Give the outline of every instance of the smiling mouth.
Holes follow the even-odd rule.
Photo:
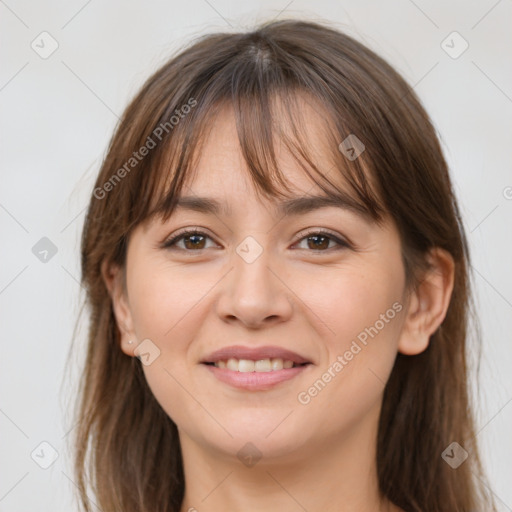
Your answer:
[[[307,362],[305,363],[296,363],[290,360],[279,358],[270,358],[257,360],[228,358],[227,360],[219,360],[215,362],[206,362],[202,364],[213,366],[220,369],[224,369],[236,372],[249,373],[253,372],[264,373],[289,369],[306,366],[312,363]]]
[[[313,366],[312,362],[297,363],[290,360],[278,358],[271,358],[255,360],[230,358],[226,360],[210,361],[203,362],[202,366],[208,369],[213,376],[220,381],[232,387],[247,391],[266,391],[292,380],[304,372],[308,372],[308,367]]]

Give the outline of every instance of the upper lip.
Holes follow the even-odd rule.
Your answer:
[[[205,357],[201,362],[204,363],[214,363],[223,360],[227,360],[231,358],[240,359],[257,360],[277,358],[280,358],[284,360],[289,360],[297,364],[311,363],[311,361],[293,351],[276,346],[248,347],[239,345],[235,345],[216,350]]]

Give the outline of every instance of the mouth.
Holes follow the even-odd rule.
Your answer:
[[[240,346],[233,346],[218,350],[206,357],[201,363],[217,379],[224,383],[236,388],[253,391],[266,390],[291,379],[306,371],[310,366],[314,366],[313,362],[294,352],[278,347],[270,347],[252,348]]]
[[[296,363],[292,360],[279,358],[269,358],[257,360],[230,358],[226,360],[219,360],[215,362],[207,362],[201,363],[206,365],[238,372],[246,373],[257,372],[264,373],[305,366],[311,364],[310,362],[300,363]]]

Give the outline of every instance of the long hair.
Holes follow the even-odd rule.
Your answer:
[[[407,512],[465,512],[494,509],[483,485],[470,401],[467,336],[470,300],[468,247],[448,170],[434,127],[413,90],[389,64],[368,48],[342,32],[325,24],[302,21],[287,20],[264,23],[251,32],[209,34],[194,41],[151,76],[124,112],[108,148],[89,205],[82,236],[81,263],[89,322],[88,348],[77,402],[74,468],[81,506],[88,512],[93,510],[87,493],[92,490],[96,504],[105,512],[179,512],[185,486],[177,427],[151,393],[138,360],[123,353],[109,293],[102,277],[102,264],[125,265],[127,241],[133,228],[157,215],[169,218],[217,110],[227,106],[233,106],[240,146],[255,188],[268,197],[277,197],[287,185],[276,162],[274,143],[276,137],[285,145],[303,169],[330,197],[345,194],[336,183],[341,176],[355,204],[378,222],[388,212],[399,229],[407,286],[416,287],[426,267],[428,251],[437,246],[449,252],[455,261],[454,289],[444,323],[431,337],[428,349],[416,356],[398,355],[384,393],[377,440],[377,468],[380,493]],[[325,144],[331,150],[329,168],[319,169],[315,164],[297,98],[305,97],[325,115]],[[470,454],[456,470],[445,461],[441,453],[455,440]],[[358,158],[348,158],[341,149],[348,137],[356,137],[366,147]]]

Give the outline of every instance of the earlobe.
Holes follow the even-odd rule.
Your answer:
[[[133,321],[126,291],[124,286],[122,269],[116,265],[110,265],[104,261],[101,268],[102,276],[109,293],[112,302],[112,306],[117,325],[120,335],[120,347],[126,355],[134,356],[134,349],[137,345],[133,325]]]
[[[428,258],[430,267],[418,285],[410,294],[406,317],[404,323],[400,337],[398,347],[399,352],[406,355],[415,355],[421,353],[428,347],[431,337],[439,327],[445,318],[450,302],[453,289],[455,266],[453,258],[448,252],[436,247],[430,251]]]

